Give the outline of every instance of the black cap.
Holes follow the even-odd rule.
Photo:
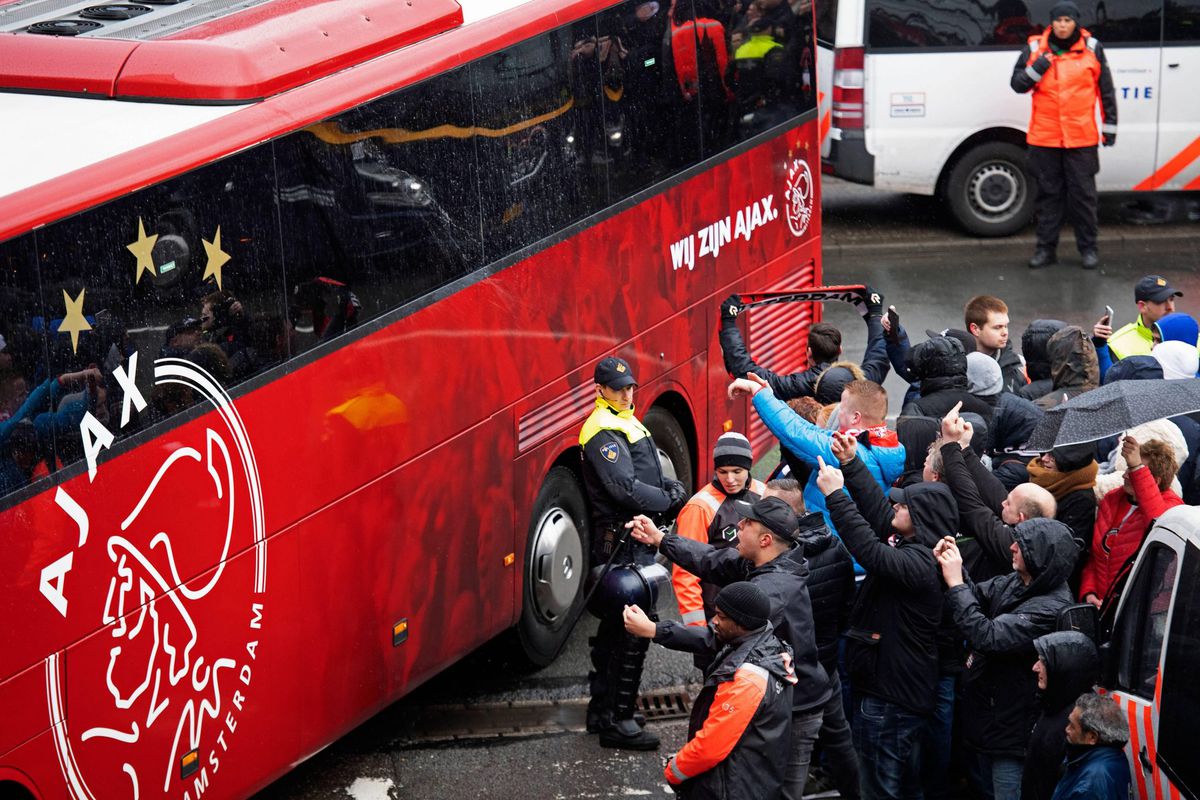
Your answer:
[[[735,505],[735,511],[744,518],[759,522],[765,526],[774,534],[788,541],[795,542],[798,527],[796,514],[787,503],[778,497],[768,497],[759,500],[752,504],[745,501],[738,501]]]
[[[603,359],[597,364],[594,373],[595,382],[613,389],[620,389],[630,385],[636,385],[637,382],[628,363],[624,359],[609,356]]]
[[[763,627],[768,622],[770,615],[770,601],[761,589],[747,581],[740,581],[728,585],[721,589],[714,602],[716,608],[746,630],[756,630]]]
[[[1173,296],[1183,296],[1183,293],[1175,289],[1160,275],[1149,275],[1140,279],[1135,286],[1135,301],[1146,301],[1160,303]]]
[[[909,489],[920,484],[915,482],[907,487],[893,487],[889,489],[888,494],[890,500],[894,503],[908,505],[910,504],[910,498]]]

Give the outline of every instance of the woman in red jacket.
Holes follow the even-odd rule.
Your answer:
[[[1122,445],[1122,453],[1129,465],[1122,487],[1110,491],[1100,502],[1093,535],[1090,557],[1083,570],[1080,587],[1080,600],[1100,607],[1110,591],[1124,564],[1137,553],[1152,522],[1168,509],[1182,504],[1182,500],[1169,488],[1177,469],[1171,446],[1154,439],[1141,445],[1132,437],[1126,436]]]

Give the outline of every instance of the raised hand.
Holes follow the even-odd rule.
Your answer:
[[[742,397],[752,397],[759,391],[768,386],[767,382],[757,374],[752,372],[748,372],[746,377],[737,379],[731,382],[728,388],[728,395],[730,400],[735,400]]]
[[[834,432],[831,442],[831,449],[840,464],[844,465],[850,463],[856,458],[857,444],[857,440],[852,436],[848,434],[840,432]]]
[[[828,496],[844,487],[844,477],[841,470],[825,463],[824,459],[820,456],[817,457],[819,470],[816,482],[819,489],[823,495]]]

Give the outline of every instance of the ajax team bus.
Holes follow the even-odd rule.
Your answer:
[[[819,164],[811,8],[764,1],[733,14],[694,0],[533,0],[525,3],[434,0],[133,0],[102,5],[64,0],[0,2],[0,619],[0,798],[233,798],[251,793],[484,642],[501,635],[534,667],[554,659],[581,610],[589,531],[576,437],[593,399],[592,368],[609,353],[629,359],[641,381],[637,402],[670,471],[693,488],[724,425],[745,430],[746,407],[729,407],[716,332],[717,301],[729,292],[798,289],[820,283]],[[756,356],[780,370],[799,369],[811,306],[790,303],[756,311],[748,333]],[[760,453],[768,435],[750,429]]]

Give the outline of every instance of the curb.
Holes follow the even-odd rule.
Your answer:
[[[959,238],[946,237],[925,239],[908,239],[892,241],[872,241],[852,242],[840,241],[835,237],[823,237],[822,253],[825,257],[872,253],[897,252],[992,251],[1015,247],[1031,250],[1036,241],[1034,236],[1027,234],[1012,237],[978,239],[965,237]],[[1101,250],[1121,250],[1151,242],[1157,245],[1190,243],[1200,246],[1200,225],[1192,227],[1173,226],[1166,230],[1150,226],[1118,233],[1100,234],[1098,243]]]

